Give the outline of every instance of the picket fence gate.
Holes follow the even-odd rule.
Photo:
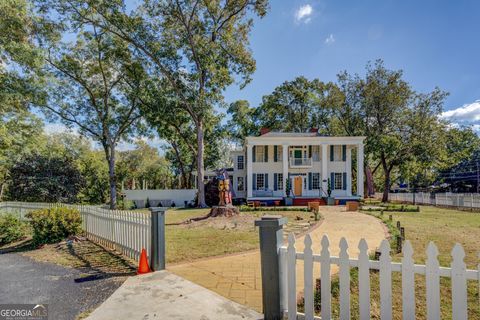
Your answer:
[[[134,260],[138,261],[143,247],[150,255],[151,251],[151,220],[149,212],[122,210],[114,210],[104,209],[99,206],[85,205],[76,205],[56,203],[38,203],[16,202],[0,202],[0,210],[6,212],[18,214],[21,219],[25,219],[25,215],[29,212],[33,210],[58,207],[65,207],[75,209],[80,212],[82,219],[82,227],[87,238],[104,246],[113,249]]]
[[[282,246],[279,251],[280,269],[280,289],[281,305],[289,320],[306,319],[306,320],[319,319],[327,320],[332,318],[331,292],[331,265],[339,265],[339,283],[340,319],[350,319],[351,315],[350,304],[350,268],[358,268],[359,303],[359,319],[364,320],[370,319],[370,270],[379,270],[380,298],[380,315],[382,320],[392,319],[392,272],[400,272],[402,276],[402,307],[403,319],[407,320],[415,319],[415,274],[425,275],[426,279],[426,294],[427,320],[433,320],[440,319],[440,277],[446,277],[451,279],[452,304],[452,320],[467,320],[467,280],[473,280],[477,282],[480,290],[480,263],[477,270],[467,270],[464,261],[465,254],[461,245],[456,244],[451,252],[452,260],[450,267],[441,267],[437,259],[438,249],[434,243],[430,242],[426,250],[427,256],[426,265],[415,264],[413,258],[413,248],[408,240],[404,243],[402,263],[391,261],[389,240],[383,240],[380,247],[381,256],[378,261],[369,259],[367,242],[362,238],[358,244],[359,254],[357,259],[350,258],[346,239],[342,238],[339,245],[340,251],[338,257],[329,255],[330,242],[326,234],[321,241],[321,251],[318,255],[313,253],[311,236],[307,234],[304,240],[305,247],[304,252],[297,252],[295,248],[295,239],[292,233],[288,238],[288,246]],[[296,281],[296,261],[301,259],[304,263],[304,313],[298,313],[297,308]],[[314,263],[320,263],[321,293],[321,318],[314,315],[314,280],[313,267]]]

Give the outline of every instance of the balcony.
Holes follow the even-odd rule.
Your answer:
[[[312,158],[304,158],[290,157],[289,162],[290,167],[293,168],[307,168],[312,167]]]

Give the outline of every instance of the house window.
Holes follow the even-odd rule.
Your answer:
[[[244,168],[244,157],[243,155],[239,155],[238,157],[237,155],[237,169],[239,170],[243,170]]]
[[[244,191],[244,177],[237,177],[237,191]]]
[[[255,149],[255,162],[264,162],[264,146],[256,146]]]
[[[277,146],[277,155],[276,153],[277,162],[282,162],[283,160],[283,151],[282,146]]]
[[[342,146],[340,145],[335,145],[334,148],[334,161],[343,161],[342,150]]]
[[[320,189],[321,182],[320,179],[320,173],[313,173],[312,176],[312,189],[316,190]]]
[[[265,174],[256,174],[256,186],[257,190],[264,190],[265,188]]]
[[[334,173],[334,189],[337,190],[342,190],[343,188],[343,177],[342,173]]]
[[[283,173],[278,173],[277,176],[277,190],[283,190]]]
[[[320,161],[320,147],[319,145],[315,145],[313,146],[312,147],[312,155],[313,161]]]

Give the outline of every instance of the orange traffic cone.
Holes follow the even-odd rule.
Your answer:
[[[139,266],[137,272],[137,274],[143,274],[151,272],[151,270],[148,264],[147,256],[145,248],[142,248],[141,257],[140,256]]]

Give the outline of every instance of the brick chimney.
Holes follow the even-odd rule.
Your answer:
[[[318,133],[318,128],[311,128],[310,131],[310,133]]]
[[[260,131],[260,135],[263,135],[271,131],[270,130],[269,128],[261,128]]]

